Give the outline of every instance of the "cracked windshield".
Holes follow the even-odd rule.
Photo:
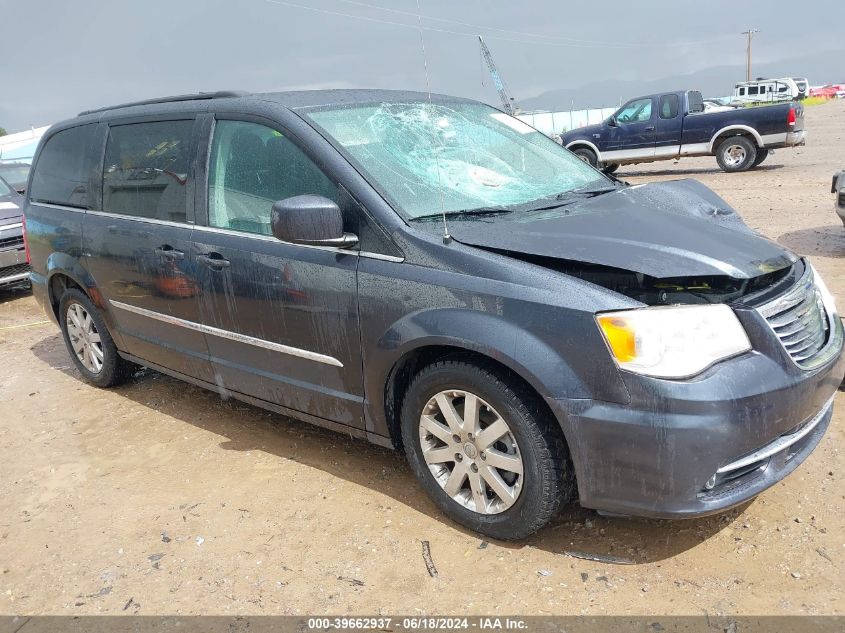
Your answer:
[[[437,214],[519,206],[596,184],[608,185],[606,179],[553,141],[521,121],[483,104],[457,102],[447,104],[412,102],[325,109],[308,113],[309,117],[328,132],[364,169],[402,212],[411,219]]]

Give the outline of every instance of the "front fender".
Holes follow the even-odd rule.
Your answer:
[[[498,315],[485,312],[455,308],[443,308],[417,312],[408,315],[397,322],[386,332],[379,342],[379,348],[389,353],[393,360],[391,367],[410,352],[426,346],[450,346],[479,353],[504,365],[522,377],[542,396],[550,396],[562,398],[577,398],[588,397],[584,385],[559,354],[545,342],[519,326]]]

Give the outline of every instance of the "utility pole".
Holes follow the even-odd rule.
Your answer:
[[[751,81],[752,77],[751,52],[752,50],[752,41],[754,34],[758,33],[760,29],[753,29],[749,28],[749,30],[740,33],[747,36],[746,66],[746,82]]]

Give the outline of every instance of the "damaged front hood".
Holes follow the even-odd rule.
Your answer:
[[[455,240],[464,244],[498,251],[553,258],[614,267],[660,278],[691,276],[726,275],[738,279],[748,279],[789,266],[797,259],[795,255],[751,231],[722,199],[702,184],[692,179],[630,187],[548,211],[529,212],[471,219],[449,220],[449,232]]]

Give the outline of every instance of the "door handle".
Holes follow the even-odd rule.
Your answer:
[[[161,257],[173,260],[180,260],[184,259],[184,252],[176,250],[169,246],[165,245],[154,249],[155,254]]]
[[[198,255],[196,260],[213,269],[222,269],[230,266],[230,261],[224,258],[218,254],[214,253],[209,255]]]
[[[654,131],[655,129],[655,127],[654,126],[651,126],[644,128],[646,132],[650,131]]]

